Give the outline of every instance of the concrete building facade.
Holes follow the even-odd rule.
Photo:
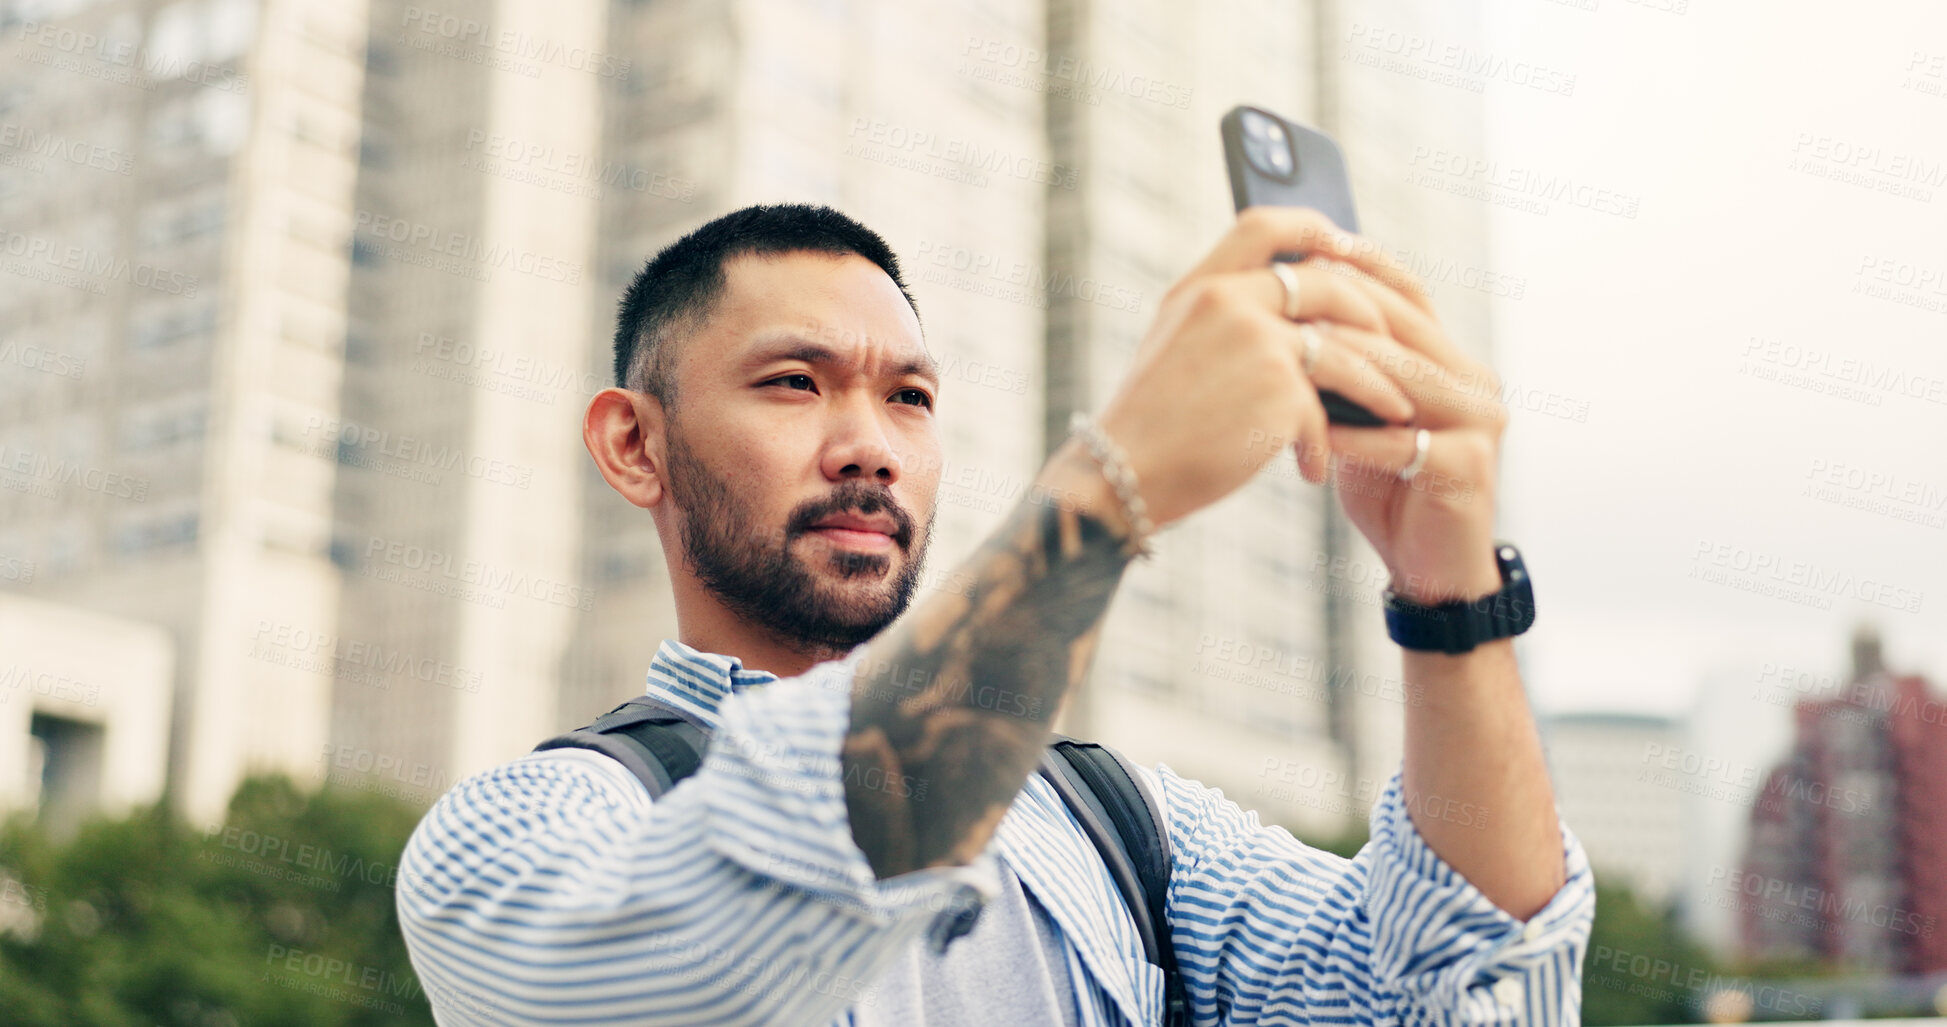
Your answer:
[[[9,329],[0,421],[0,586],[160,625],[178,642],[170,782],[183,809],[209,820],[244,773],[273,769],[429,802],[450,783],[633,695],[657,641],[677,630],[654,525],[604,486],[579,445],[581,406],[607,383],[614,300],[646,258],[691,227],[752,201],[829,202],[885,234],[903,260],[945,382],[939,402],[946,460],[926,589],[955,588],[950,572],[1016,502],[1073,412],[1104,404],[1167,288],[1233,220],[1215,126],[1229,106],[1254,102],[1326,128],[1345,145],[1366,230],[1424,272],[1426,259],[1485,269],[1485,206],[1409,179],[1416,147],[1482,148],[1481,97],[1367,61],[1370,41],[1404,25],[1462,42],[1478,36],[1479,5],[1421,2],[1197,7],[1019,0],[937,10],[893,3],[570,3],[68,0],[11,7],[3,33],[31,57],[0,72],[0,141],[17,167],[0,190],[8,246],[40,260],[0,279],[0,319]],[[1159,557],[1129,573],[1090,684],[1060,725],[1210,781],[1271,818],[1323,835],[1354,828],[1397,763],[1405,687],[1380,625],[1381,565],[1286,454],[1239,494],[1164,536]],[[1461,344],[1485,353],[1490,293],[1430,275],[1443,316]]]
[[[66,835],[93,814],[118,815],[161,798],[166,778],[175,667],[174,643],[162,627],[0,593],[0,716],[0,810],[32,809],[55,836]]]
[[[1684,868],[1684,793],[1664,786],[1644,773],[1645,756],[1679,750],[1686,735],[1678,721],[1661,717],[1605,713],[1557,715],[1542,722],[1542,734],[1561,817],[1577,832],[1601,881],[1625,884],[1651,908],[1665,908],[1679,896]]]
[[[10,5],[0,22],[11,55],[0,70],[0,133],[9,167],[0,189],[8,272],[0,277],[6,400],[0,403],[0,558],[11,570],[0,584],[45,600],[162,625],[176,642],[169,784],[180,806],[202,820],[218,816],[241,774],[274,768],[316,781],[318,753],[327,739],[332,679],[293,661],[260,658],[257,646],[265,625],[292,624],[331,630],[340,580],[327,555],[337,463],[290,454],[276,441],[282,421],[337,417],[358,142],[365,28],[364,4],[241,0],[79,2]]]

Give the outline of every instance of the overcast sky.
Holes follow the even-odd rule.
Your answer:
[[[1537,576],[1539,624],[1523,647],[1538,704],[1548,711],[1594,708],[1682,713],[1709,687],[1742,690],[1773,665],[1843,676],[1851,626],[1869,618],[1883,629],[1889,662],[1947,687],[1947,4],[1825,5],[1714,0],[1599,0],[1595,11],[1544,0],[1490,3],[1488,36],[1497,51],[1576,74],[1572,97],[1490,83],[1489,138],[1505,175],[1532,168],[1641,198],[1634,220],[1555,202],[1546,215],[1501,209],[1494,220],[1495,264],[1529,280],[1524,295],[1496,307],[1496,359],[1511,382],[1588,403],[1586,423],[1517,411],[1505,469],[1505,535],[1521,543]],[[1782,731],[1784,708],[1753,704],[1754,722]]]

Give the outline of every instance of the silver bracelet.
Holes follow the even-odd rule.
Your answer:
[[[1131,536],[1125,545],[1125,551],[1135,556],[1148,557],[1154,553],[1150,540],[1156,530],[1148,515],[1145,502],[1137,491],[1136,479],[1119,447],[1084,413],[1076,411],[1071,414],[1069,435],[1080,437],[1096,461],[1102,465],[1104,477],[1111,485],[1121,505],[1123,517],[1130,526]]]

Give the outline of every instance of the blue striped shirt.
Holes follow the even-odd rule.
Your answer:
[[[712,726],[712,742],[698,771],[656,802],[620,764],[586,749],[531,754],[459,782],[423,818],[402,856],[396,907],[413,963],[439,1024],[846,1024],[905,945],[933,944],[960,911],[997,893],[996,858],[1003,858],[1054,921],[1085,1025],[1161,1023],[1163,974],[1145,959],[1133,921],[1095,850],[1051,787],[1031,775],[986,851],[966,866],[927,868],[879,881],[850,835],[839,748],[849,725],[851,676],[864,648],[788,680],[667,639],[649,667],[648,694]],[[1174,858],[1167,917],[1196,1024],[1579,1024],[1581,963],[1594,911],[1593,879],[1580,844],[1563,828],[1568,883],[1525,924],[1499,909],[1434,853],[1410,823],[1395,776],[1373,810],[1370,842],[1351,860],[1310,848],[1213,790],[1161,766],[1138,769],[1165,806]]]

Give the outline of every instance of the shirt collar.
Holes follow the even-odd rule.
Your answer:
[[[682,712],[691,714],[713,729],[716,725],[717,711],[722,702],[734,693],[776,681],[778,676],[768,671],[745,669],[740,658],[700,650],[674,639],[663,639],[647,673],[647,695]]]

